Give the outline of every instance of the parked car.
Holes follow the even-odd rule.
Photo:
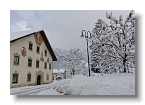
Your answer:
[[[62,79],[61,76],[59,76],[55,78],[57,79],[55,80],[61,80]]]

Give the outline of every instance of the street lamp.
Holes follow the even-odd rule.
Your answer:
[[[85,30],[82,30],[82,35],[79,37],[84,38],[85,38],[87,43],[87,50],[88,62],[89,75],[90,77],[90,70],[89,57],[89,51],[88,46],[89,48],[88,43],[88,39],[92,38],[91,37],[91,32],[89,31],[86,32]],[[86,35],[83,34],[84,32],[85,34]]]

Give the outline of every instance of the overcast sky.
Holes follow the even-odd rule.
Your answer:
[[[16,10],[11,10],[10,15],[10,31],[13,32],[28,30],[33,29],[44,30],[52,47],[64,49],[70,49],[75,48],[86,49],[86,40],[81,38],[80,39],[81,32],[82,30],[91,31],[92,31],[97,20],[100,18],[106,21],[107,21],[106,16],[106,12],[110,12],[112,11],[107,11],[103,10],[104,11],[88,10],[50,10],[32,11],[28,10],[24,11]],[[129,13],[131,11],[113,11],[112,10],[114,16],[118,17],[122,14],[125,18]]]

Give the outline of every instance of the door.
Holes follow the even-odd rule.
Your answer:
[[[37,77],[37,85],[41,85],[41,76],[39,74]]]

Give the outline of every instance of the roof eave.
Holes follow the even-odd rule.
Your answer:
[[[44,40],[47,47],[48,48],[53,59],[53,61],[57,61],[57,59],[53,50],[48,40],[44,31],[42,31],[44,30],[40,31],[41,35],[42,35],[43,39]]]
[[[18,38],[10,41],[11,44],[11,42],[15,42],[15,41],[25,37],[27,37],[35,33],[40,32],[44,40],[47,47],[47,50],[48,48],[53,59],[53,61],[57,61],[57,59],[53,50],[48,40],[44,31],[43,30],[39,30],[41,31],[34,32],[24,36]]]

